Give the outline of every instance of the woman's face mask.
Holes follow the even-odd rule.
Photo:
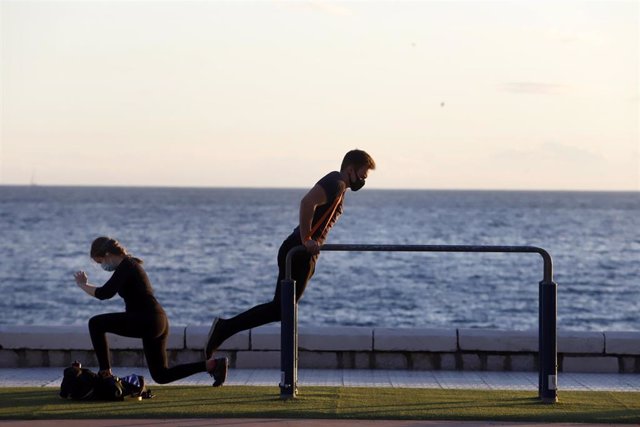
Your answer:
[[[105,261],[106,262],[101,263],[101,268],[106,271],[110,272],[115,270],[116,268],[116,266],[112,264]]]

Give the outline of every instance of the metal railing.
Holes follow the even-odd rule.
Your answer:
[[[550,254],[542,248],[530,246],[477,246],[455,245],[377,245],[355,244],[326,244],[321,247],[321,251],[413,252],[461,252],[484,253],[537,253],[543,257],[543,277],[539,284],[539,325],[538,332],[539,360],[539,377],[538,398],[545,403],[557,403],[557,284],[553,282],[553,266]],[[294,398],[297,394],[298,348],[298,330],[295,282],[291,276],[292,257],[297,253],[306,250],[304,246],[296,246],[287,253],[285,277],[281,282],[281,366],[280,398],[285,399]]]

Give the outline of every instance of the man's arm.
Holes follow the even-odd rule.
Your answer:
[[[325,190],[321,186],[316,184],[302,199],[300,203],[299,222],[299,229],[301,240],[307,249],[307,251],[313,254],[317,254],[319,251],[319,247],[316,241],[307,238],[311,232],[313,219],[316,208],[327,203],[327,198]]]

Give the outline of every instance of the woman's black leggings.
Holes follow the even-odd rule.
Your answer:
[[[133,313],[125,312],[123,313],[110,313],[94,316],[89,321],[89,329],[92,342],[99,364],[100,370],[106,370],[111,368],[110,353],[106,336],[107,332],[126,337],[142,338],[144,352],[150,373],[154,381],[160,384],[166,384],[197,373],[206,371],[206,361],[185,364],[168,368],[166,349],[167,340],[169,332],[169,324],[165,313]]]

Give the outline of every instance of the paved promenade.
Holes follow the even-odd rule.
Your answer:
[[[496,390],[527,390],[536,391],[538,387],[538,372],[411,371],[395,370],[336,370],[300,369],[298,376],[299,386],[391,387],[404,388],[469,389]],[[558,384],[559,390],[640,392],[640,374],[611,374],[559,373]],[[63,368],[0,369],[0,387],[59,387],[62,377]],[[277,386],[280,380],[280,371],[276,369],[231,369],[229,373],[226,385]],[[187,385],[210,386],[212,380],[207,374],[200,374],[169,384],[174,386]],[[113,369],[116,375],[123,376],[133,373],[144,375],[149,387],[155,386],[147,369],[136,367],[119,367]],[[97,371],[94,366],[92,370]]]

